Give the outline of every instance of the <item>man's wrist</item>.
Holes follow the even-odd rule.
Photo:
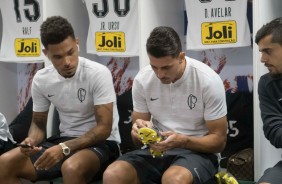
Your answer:
[[[63,143],[59,143],[60,147],[61,146],[63,154],[66,156],[70,155],[70,148],[66,145]]]

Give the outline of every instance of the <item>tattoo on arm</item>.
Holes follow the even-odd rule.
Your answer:
[[[33,116],[33,119],[32,120],[37,127],[43,130],[47,129],[46,128],[47,119],[48,113],[41,113],[35,112]]]
[[[98,142],[105,139],[105,134],[109,128],[109,123],[112,118],[113,111],[112,108],[112,104],[106,104],[104,105],[98,105],[94,107],[94,111],[97,124],[97,126],[87,132],[82,136],[79,138],[68,141],[70,145],[68,146],[74,146],[71,148],[80,149],[85,148]],[[101,125],[103,126],[98,126]]]
[[[92,132],[88,131],[84,136],[92,142],[94,142],[96,139],[96,135],[94,131],[90,131]]]
[[[103,121],[103,117],[105,117],[105,114],[113,114],[113,109],[111,107],[113,106],[105,105],[98,105],[100,106],[96,106],[94,109],[95,113],[96,121],[97,122]]]

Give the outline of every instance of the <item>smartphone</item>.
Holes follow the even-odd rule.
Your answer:
[[[25,144],[17,144],[17,146],[21,146],[23,148],[29,148],[33,149],[33,146],[32,146]]]

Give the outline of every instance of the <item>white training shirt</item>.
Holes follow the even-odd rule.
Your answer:
[[[94,112],[94,106],[114,102],[114,113],[112,131],[108,140],[113,140],[120,144],[120,136],[118,128],[118,123],[119,119],[116,104],[116,96],[113,84],[112,76],[109,70],[106,66],[79,56],[79,61],[76,73],[72,78],[63,78],[52,65],[40,70],[35,74],[32,85],[33,111],[38,112],[44,112],[48,110],[51,102],[52,102],[58,111],[60,119],[60,128],[61,136],[79,137],[97,125],[96,122]]]
[[[132,90],[134,111],[142,113],[150,113],[156,126],[165,131],[172,131],[186,135],[201,136],[205,135],[208,131],[205,125],[205,120],[214,120],[222,117],[227,114],[227,110],[225,98],[225,93],[223,83],[221,79],[217,73],[213,71],[210,67],[203,63],[194,59],[186,57],[186,66],[185,71],[182,77],[174,83],[168,84],[162,84],[161,82],[156,76],[150,65],[143,68],[137,75],[134,80]]]

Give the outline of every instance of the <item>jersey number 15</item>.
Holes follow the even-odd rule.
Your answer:
[[[24,16],[28,21],[32,22],[36,22],[39,18],[41,16],[40,13],[40,6],[37,0],[24,0],[23,9]],[[16,16],[17,22],[22,22],[22,17],[20,9],[21,8],[19,2],[23,0],[14,0],[14,8]],[[33,12],[30,11],[33,10]]]

